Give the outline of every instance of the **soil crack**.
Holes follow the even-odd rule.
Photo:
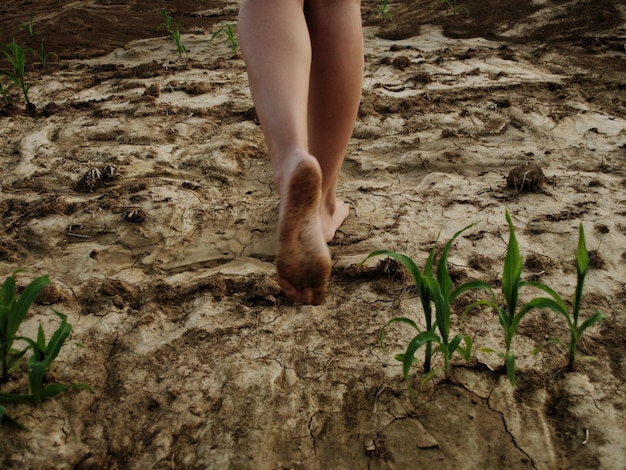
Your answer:
[[[493,412],[498,413],[501,417],[504,429],[504,430],[510,437],[513,444],[520,452],[526,456],[531,464],[533,469],[538,470],[538,468],[534,460],[518,443],[512,431],[510,430],[504,413],[493,408],[490,403],[491,397],[496,387],[494,386],[491,390],[487,399],[486,402],[488,409]]]
[[[313,444],[312,449],[313,447],[313,454],[317,456],[317,445],[316,438],[314,432],[312,428],[314,419],[317,414],[318,413],[314,413],[310,418],[308,422],[308,427],[310,436],[312,440]]]

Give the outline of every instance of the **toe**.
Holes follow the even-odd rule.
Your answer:
[[[297,297],[298,291],[291,283],[284,278],[280,277],[279,276],[278,282],[280,286],[281,286],[285,293],[289,298],[294,299]]]
[[[317,288],[319,289],[313,291],[313,297],[312,295],[311,305],[320,305],[324,302],[326,293],[325,289]]]
[[[287,296],[295,302],[307,305],[321,305],[324,301],[326,292],[324,286],[315,286],[297,287],[295,286],[285,279],[279,277],[278,282]]]
[[[302,289],[299,293],[299,302],[306,305],[310,305],[312,304],[313,296],[313,290],[309,288],[304,288],[306,289]]]

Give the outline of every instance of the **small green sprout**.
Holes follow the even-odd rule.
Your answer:
[[[5,106],[8,106],[12,104],[12,103],[9,97],[8,93],[10,90],[11,85],[10,84],[8,88],[5,88],[5,87],[1,81],[0,82],[0,96],[2,97],[2,101]]]
[[[181,42],[181,37],[179,29],[179,24],[174,26],[173,18],[169,16],[166,10],[160,10],[160,13],[164,21],[159,26],[160,29],[162,27],[166,30],[168,39],[170,39],[174,42],[179,58],[181,58],[183,53],[188,54],[188,50],[186,46]]]
[[[181,42],[181,38],[180,33],[177,29],[171,33],[170,38],[174,41],[177,51],[179,59],[180,58],[181,58],[183,53],[188,54],[188,50],[186,46]]]
[[[2,381],[7,381],[11,370],[15,369],[26,352],[31,348],[33,353],[28,362],[29,388],[31,392],[27,394],[15,393],[0,393],[0,403],[20,403],[41,405],[43,401],[53,398],[69,388],[75,388],[94,392],[87,384],[70,384],[54,383],[46,384],[46,376],[53,362],[57,357],[65,341],[71,332],[72,328],[67,321],[67,316],[59,312],[53,311],[61,319],[61,323],[47,343],[42,325],[40,323],[36,340],[21,336],[17,336],[17,332],[29,309],[43,288],[51,284],[47,275],[36,278],[27,286],[18,298],[16,294],[15,275],[23,270],[17,270],[5,281],[0,289],[0,350],[2,369]],[[0,405],[0,423],[4,422],[26,429],[7,415],[5,406]],[[12,348],[14,341],[22,341],[28,345],[23,349],[17,350]]]
[[[481,289],[490,289],[490,285],[482,281],[469,281],[454,288],[448,269],[448,254],[454,242],[461,234],[473,225],[470,225],[455,233],[445,245],[437,263],[436,276],[433,276],[434,248],[432,249],[422,273],[408,256],[391,251],[385,250],[376,251],[370,254],[367,259],[374,256],[387,255],[399,261],[409,272],[414,282],[421,299],[427,326],[426,330],[421,331],[416,322],[404,317],[393,318],[382,327],[380,335],[381,346],[384,350],[384,330],[388,325],[399,322],[407,324],[416,330],[417,334],[409,343],[404,354],[397,355],[396,359],[402,362],[405,381],[409,384],[409,372],[415,358],[415,354],[422,346],[426,346],[423,383],[427,382],[438,373],[443,371],[447,380],[451,377],[451,359],[454,353],[459,353],[468,363],[471,357],[472,347],[472,337],[459,333],[450,339],[451,313],[451,304],[460,295],[470,290]],[[438,345],[435,352],[441,352],[444,359],[444,369],[430,369],[431,347],[433,343]],[[432,325],[432,310],[431,303],[435,308],[435,323]]]
[[[547,308],[561,315],[566,319],[570,333],[570,340],[569,345],[558,339],[551,339],[543,346],[533,352],[536,352],[549,344],[557,343],[567,345],[569,349],[568,367],[571,371],[574,367],[576,355],[577,344],[585,330],[594,324],[605,319],[604,313],[595,308],[595,313],[579,324],[580,313],[580,309],[583,293],[584,282],[589,268],[589,255],[586,247],[584,230],[582,222],[579,227],[579,237],[576,255],[577,283],[572,302],[573,306],[571,314],[567,306],[560,296],[554,291],[546,286],[539,285],[537,286],[549,294],[552,298],[540,298],[534,299],[536,308]]]
[[[496,351],[490,348],[480,348],[485,352],[495,353],[503,360],[507,376],[512,386],[515,386],[515,353],[512,347],[512,342],[519,323],[527,313],[535,307],[534,301],[525,304],[518,310],[519,291],[521,287],[534,284],[520,280],[523,266],[523,259],[520,253],[512,221],[507,210],[505,214],[509,230],[509,238],[503,270],[501,286],[505,304],[504,308],[497,304],[495,300],[480,300],[469,305],[463,313],[463,317],[476,306],[481,305],[492,307],[497,311],[500,323],[504,331],[505,347],[505,352]]]
[[[212,36],[209,42],[211,43],[217,36],[221,35],[225,35],[224,43],[230,47],[232,53],[235,54],[237,53],[238,43],[236,36],[235,28],[230,24],[226,24],[218,29]]]
[[[47,60],[52,57],[58,60],[58,54],[51,52],[46,52],[44,46],[45,36],[41,41],[39,51],[34,50],[32,51],[37,61],[34,62],[35,65],[41,66],[41,68],[46,68]]]
[[[13,38],[12,42],[2,46],[2,51],[11,66],[11,70],[0,70],[0,74],[4,75],[18,87],[21,89],[25,100],[27,110],[34,111],[34,104],[29,100],[28,92],[33,84],[26,83],[25,75],[26,59],[26,52],[32,49],[20,47]]]
[[[469,16],[469,12],[468,8],[464,5],[459,5],[457,4],[457,0],[435,0],[436,3],[440,3],[447,4],[449,7],[453,15],[457,15],[460,13],[464,13],[468,16]]]
[[[28,374],[29,372],[29,383],[32,399],[36,404],[41,405],[43,401],[54,397],[69,388],[73,388],[84,389],[92,391],[90,387],[85,384],[61,384],[59,383],[44,385],[45,379],[52,363],[58,355],[65,341],[71,332],[72,326],[67,323],[67,316],[60,312],[53,310],[56,315],[61,319],[61,323],[46,345],[45,333],[41,324],[39,326],[36,342],[26,337],[18,337],[23,341],[27,342],[32,348],[33,354],[29,359]],[[28,403],[31,398],[26,398]]]
[[[16,296],[16,283],[15,281],[16,275],[23,270],[17,270],[9,277],[5,281],[0,289],[0,359],[2,376],[1,381],[7,381],[9,373],[19,362],[28,349],[28,347],[18,351],[13,349],[13,343],[17,339],[16,334],[29,309],[43,288],[51,284],[47,275],[42,276],[35,279],[27,286],[19,297]]]
[[[29,22],[24,23],[21,25],[21,29],[25,31],[27,34],[28,38],[33,38],[36,34],[34,30],[33,16],[31,13],[30,18]]]
[[[159,25],[159,30],[162,26],[165,29],[168,34],[168,38],[170,33],[174,30],[173,18],[172,17],[168,15],[167,11],[163,9],[164,10],[160,10],[160,13],[163,18],[164,22]]]
[[[388,0],[377,0],[376,5],[374,9],[377,19],[384,21],[391,21],[393,17],[389,12],[388,5]]]

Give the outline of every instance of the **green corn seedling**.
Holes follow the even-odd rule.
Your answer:
[[[10,90],[10,85],[9,88],[5,88],[2,82],[0,80],[0,96],[2,96],[3,105],[8,106],[11,104],[11,99],[10,101],[8,93]]]
[[[45,37],[43,37],[41,41],[39,51],[32,50],[34,55],[37,60],[34,64],[42,67],[40,68],[45,68],[48,60],[50,57],[54,57],[58,59],[58,55],[53,52],[46,52],[44,46]]]
[[[573,307],[571,312],[560,296],[553,290],[545,285],[537,284],[536,286],[549,294],[551,298],[540,297],[532,301],[536,308],[547,308],[561,315],[566,319],[570,334],[570,340],[569,345],[558,339],[551,339],[543,346],[533,352],[536,352],[549,344],[556,343],[563,344],[569,347],[568,364],[568,368],[572,370],[575,362],[577,345],[580,338],[587,329],[594,324],[605,319],[604,313],[595,308],[595,313],[579,324],[580,314],[580,309],[583,293],[584,283],[589,267],[589,255],[586,247],[584,230],[582,222],[579,227],[579,237],[576,256],[577,282],[572,302]]]
[[[11,66],[11,70],[0,70],[0,74],[4,75],[21,89],[26,103],[27,110],[33,110],[34,106],[29,99],[28,92],[33,84],[27,84],[25,80],[26,52],[31,50],[30,49],[19,46],[13,37],[12,42],[3,46],[2,47],[2,52],[8,60]]]
[[[501,286],[505,303],[504,307],[500,306],[493,300],[480,300],[469,305],[463,313],[463,317],[476,306],[481,305],[489,306],[497,311],[500,323],[504,331],[505,347],[505,352],[496,351],[490,348],[480,348],[485,352],[495,353],[503,359],[507,376],[512,386],[515,386],[515,353],[512,347],[512,342],[520,322],[528,312],[538,307],[539,300],[536,298],[518,308],[520,287],[531,286],[551,290],[546,286],[538,282],[522,281],[521,277],[523,263],[510,214],[506,210],[505,214],[509,230],[509,238],[503,270]]]
[[[380,255],[387,255],[399,261],[409,272],[420,296],[426,322],[426,330],[421,331],[416,322],[405,317],[393,318],[381,328],[380,339],[381,345],[384,350],[384,332],[386,327],[394,323],[402,323],[407,324],[416,330],[417,334],[409,343],[404,354],[397,355],[396,359],[402,362],[405,381],[409,384],[409,372],[415,358],[415,354],[422,346],[426,347],[424,367],[425,374],[422,383],[428,381],[438,373],[443,371],[447,380],[451,376],[451,365],[450,361],[454,353],[460,353],[467,363],[471,358],[472,344],[471,337],[459,334],[450,339],[450,331],[451,303],[462,293],[475,289],[490,289],[489,285],[482,281],[472,281],[464,283],[454,289],[449,273],[447,264],[448,254],[454,242],[465,230],[469,229],[473,225],[469,225],[455,234],[444,247],[436,267],[436,278],[433,274],[434,248],[430,253],[423,271],[419,270],[414,262],[405,255],[386,250],[381,250],[371,253],[368,258]],[[432,352],[432,343],[437,345],[435,352],[441,353],[444,359],[444,368],[431,370],[430,359]],[[432,304],[435,308],[435,322],[432,324]]]
[[[186,46],[181,42],[181,37],[179,29],[179,25],[174,26],[173,18],[169,16],[166,10],[160,10],[160,13],[163,18],[163,23],[159,24],[159,28],[163,27],[166,31],[168,36],[167,37],[173,41],[176,47],[179,59],[181,58],[183,53],[188,54],[188,50]]]
[[[230,24],[226,24],[218,29],[212,36],[209,42],[212,42],[217,36],[221,35],[225,36],[224,44],[228,45],[234,55],[237,53],[238,43],[236,36],[235,28]]]
[[[464,5],[459,5],[457,4],[457,0],[435,0],[436,3],[441,3],[446,4],[449,6],[450,10],[453,15],[457,15],[460,13],[464,13],[468,16],[469,16],[469,12],[468,8]]]
[[[169,36],[174,29],[173,19],[172,17],[168,15],[166,10],[160,10],[160,13],[163,19],[163,23],[159,24],[159,28],[163,27],[165,29]]]
[[[31,395],[22,396],[28,403],[32,399],[36,404],[41,405],[43,401],[54,397],[69,388],[75,388],[84,389],[92,391],[90,387],[85,384],[59,384],[59,383],[44,385],[45,379],[52,363],[58,355],[65,341],[71,332],[72,328],[67,321],[67,316],[55,310],[52,311],[61,319],[61,323],[46,345],[45,333],[41,324],[39,326],[36,342],[27,337],[20,337],[18,338],[26,342],[31,346],[33,354],[29,359],[28,374],[29,372],[29,383]]]
[[[378,19],[380,19],[383,21],[391,21],[393,17],[390,13],[388,7],[388,0],[377,0],[376,6],[374,10]]]
[[[188,50],[186,46],[183,43],[182,45],[180,33],[177,29],[171,33],[170,38],[174,41],[177,51],[179,59],[180,58],[181,58],[183,53],[188,54]]]
[[[34,280],[27,286],[19,297],[16,296],[15,276],[22,270],[17,270],[8,278],[4,282],[0,290],[0,359],[2,370],[2,381],[6,381],[10,370],[17,365],[28,349],[28,347],[21,350],[13,350],[13,343],[17,339],[16,334],[30,307],[43,288],[51,283],[46,275],[39,277]]]
[[[433,328],[432,313],[432,298],[431,293],[424,280],[427,277],[432,277],[435,249],[431,249],[423,271],[420,270],[411,258],[403,254],[388,250],[380,250],[372,252],[363,262],[372,257],[377,256],[388,256],[400,262],[410,274],[415,285],[420,298],[425,319],[426,327],[426,331],[430,332]],[[406,317],[397,317],[388,321],[381,329],[379,336],[381,347],[384,351],[384,336],[386,327],[395,323],[403,323],[408,325],[417,331],[418,335],[422,333],[416,322]],[[424,372],[431,372],[432,341],[426,341],[426,350],[424,362]],[[429,335],[423,335],[424,338]]]
[[[28,38],[33,38],[35,35],[33,19],[33,15],[31,13],[30,19],[29,21],[24,23],[21,25],[21,29],[25,31],[27,34]]]
[[[62,321],[47,343],[43,328],[40,322],[36,340],[21,336],[15,336],[30,307],[43,288],[51,283],[46,275],[36,278],[27,286],[18,298],[16,294],[15,277],[21,270],[17,270],[4,282],[0,290],[0,349],[2,368],[2,380],[6,381],[11,370],[15,368],[28,350],[33,350],[28,362],[29,393],[25,394],[17,393],[0,393],[0,404],[32,404],[40,405],[45,401],[55,397],[69,388],[74,388],[93,391],[87,384],[72,384],[54,383],[46,384],[46,376],[53,362],[57,357],[65,341],[71,333],[72,327],[68,324],[66,315],[53,310]],[[0,405],[0,423],[7,423],[26,429],[6,414],[6,407]],[[14,341],[22,341],[28,345],[23,349],[17,350],[12,348]]]

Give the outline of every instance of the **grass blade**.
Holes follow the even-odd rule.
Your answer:
[[[440,338],[431,331],[423,331],[413,338],[408,345],[403,357],[403,375],[408,386],[409,384],[409,372],[415,358],[415,354],[419,348],[429,342],[433,342],[440,343]]]
[[[577,337],[579,338],[586,329],[599,321],[603,321],[606,317],[604,313],[597,309],[596,309],[594,315],[586,319],[577,329]]]
[[[442,372],[444,372],[444,370],[440,368],[436,368],[429,371],[425,373],[422,377],[420,385],[422,388],[428,382],[432,380],[438,374]]]
[[[44,401],[55,397],[61,393],[71,388],[82,390],[86,390],[92,393],[95,393],[92,388],[85,384],[70,384],[54,383],[46,386],[43,390],[41,396],[42,401]]]
[[[43,275],[33,280],[24,290],[15,304],[8,326],[8,335],[9,340],[15,336],[19,327],[23,321],[28,310],[43,288],[51,284],[47,275]]]
[[[23,404],[35,404],[35,397],[31,394],[4,393],[3,393],[0,393],[0,403]]]
[[[457,334],[452,340],[449,345],[448,347],[448,351],[450,356],[459,348],[460,344],[463,339],[463,335],[461,334]]]
[[[513,224],[509,212],[505,211],[506,218],[509,228],[509,239],[503,272],[502,283],[502,289],[508,309],[508,314],[512,317],[514,316],[519,294],[519,285],[523,263],[516,238]]]
[[[68,324],[66,315],[53,309],[54,313],[62,319],[61,323],[57,329],[53,334],[46,348],[46,368],[49,369],[50,365],[57,357],[65,341],[72,331],[72,326]]]
[[[481,290],[479,289],[487,290],[492,294],[492,289],[491,285],[484,281],[478,280],[473,281],[469,281],[462,284],[453,290],[450,294],[450,301],[452,301],[460,295],[465,292],[471,290]]]
[[[584,230],[582,223],[580,223],[579,228],[579,239],[577,249],[577,253],[576,257],[577,263],[577,269],[580,274],[584,274],[587,272],[590,260],[586,246]]]
[[[576,255],[577,275],[577,283],[573,300],[573,322],[576,327],[578,326],[578,319],[581,301],[583,294],[584,282],[587,272],[589,264],[589,256],[586,247],[584,230],[581,222],[579,229],[579,238]]]
[[[461,322],[464,320],[468,313],[476,307],[482,305],[490,307],[495,309],[498,310],[498,306],[495,302],[486,300],[478,300],[468,305],[464,310],[461,316],[460,321]]]
[[[439,285],[436,279],[428,277],[424,277],[423,282],[430,292],[430,294],[435,305],[436,323],[441,336],[441,342],[448,345],[448,337],[450,326],[450,304],[443,296]]]
[[[551,344],[559,344],[563,346],[569,346],[561,340],[557,338],[552,338],[540,346],[532,350],[530,354],[535,355],[546,347]]]
[[[41,395],[43,388],[43,383],[46,373],[46,364],[45,360],[39,360],[34,356],[30,356],[28,373],[29,377],[29,384],[31,393],[34,398],[36,404],[41,405],[42,403],[42,399]]]
[[[525,286],[529,286],[537,288],[549,294],[554,301],[559,305],[559,309],[566,312],[568,310],[567,306],[558,293],[548,286],[544,284],[539,282],[529,281],[520,282],[520,287]]]
[[[10,417],[6,414],[6,409],[4,406],[0,405],[0,424],[5,423],[16,427],[23,430],[28,431],[28,428],[27,428],[16,421]]]
[[[437,265],[437,279],[438,279],[442,294],[445,298],[449,298],[450,292],[452,289],[453,284],[449,274],[447,263],[449,251],[456,240],[462,233],[472,227],[474,225],[471,224],[456,232],[450,240],[445,245]]]
[[[13,304],[15,297],[15,279],[16,271],[11,276],[6,279],[2,286],[2,288],[0,291],[0,304],[7,306]]]

